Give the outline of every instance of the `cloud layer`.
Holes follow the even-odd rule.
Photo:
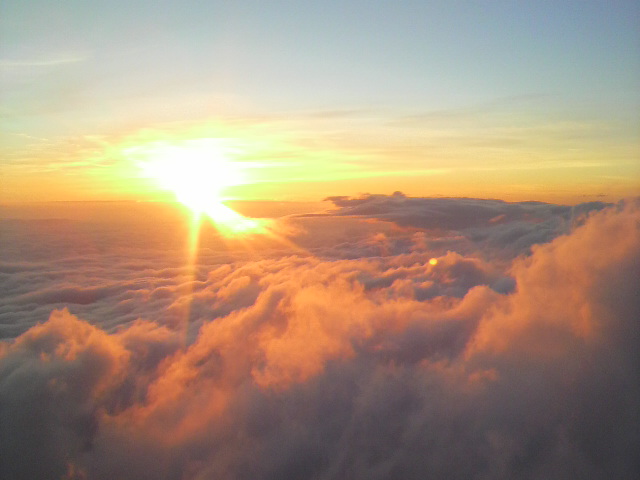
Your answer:
[[[101,305],[85,312],[102,315],[94,325],[62,308],[54,311],[46,322],[32,326],[14,340],[0,343],[0,471],[2,478],[265,479],[584,478],[637,478],[640,468],[634,447],[640,443],[640,342],[638,275],[640,268],[640,208],[631,201],[592,214],[549,243],[532,246],[530,254],[492,261],[485,243],[476,256],[462,251],[473,246],[466,236],[464,250],[438,253],[432,248],[439,240],[450,246],[455,235],[466,235],[465,224],[451,224],[437,236],[425,225],[380,233],[380,224],[351,222],[360,234],[343,246],[344,256],[324,240],[311,246],[314,231],[306,219],[300,237],[316,255],[284,253],[226,264],[220,258],[194,279],[176,266],[166,271],[158,266],[141,276],[156,280],[132,284],[123,258],[111,270],[112,285],[81,290],[70,280],[64,301]],[[50,304],[49,292],[36,289],[23,305]],[[125,303],[142,318],[123,321],[118,311]],[[506,213],[499,204],[495,216],[478,219],[477,228]],[[361,207],[336,200],[343,209]],[[398,196],[380,202],[409,201]],[[381,218],[380,210],[361,214]],[[516,211],[515,219],[534,214]]]
[[[398,191],[393,195],[365,195],[357,198],[347,197],[328,197],[338,208],[334,215],[366,217],[392,222],[400,226],[442,231],[456,231],[475,243],[493,249],[507,250],[510,255],[526,252],[532,245],[547,242],[562,233],[566,233],[590,212],[599,210],[612,205],[599,202],[591,202],[570,206],[549,204],[540,202],[524,202],[510,203],[500,200],[491,200],[467,198],[420,198],[408,197]]]

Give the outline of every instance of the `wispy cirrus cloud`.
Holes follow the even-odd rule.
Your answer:
[[[9,70],[17,70],[29,68],[39,68],[56,67],[70,64],[74,64],[86,61],[89,57],[85,55],[62,55],[60,56],[54,56],[38,58],[24,58],[18,59],[0,58],[0,69]]]

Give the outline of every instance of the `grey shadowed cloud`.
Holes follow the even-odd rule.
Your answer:
[[[439,231],[445,230],[456,231],[477,245],[485,244],[491,251],[500,248],[510,255],[528,252],[532,245],[550,241],[558,235],[569,231],[577,223],[581,222],[590,212],[600,210],[612,205],[601,202],[588,202],[572,206],[558,205],[539,202],[507,202],[500,200],[494,200],[467,198],[422,198],[408,197],[400,192],[396,192],[392,195],[364,195],[360,197],[328,197],[338,208],[332,215],[364,217],[392,222],[400,226]]]

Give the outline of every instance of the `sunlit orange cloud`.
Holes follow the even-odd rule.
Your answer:
[[[24,471],[31,466],[25,459],[44,459],[60,470],[69,461],[87,478],[141,478],[149,470],[156,479],[171,471],[190,473],[182,478],[215,478],[220,470],[234,473],[227,478],[242,478],[248,464],[277,478],[271,452],[285,450],[284,461],[298,467],[301,441],[334,463],[319,462],[317,471],[330,477],[343,460],[336,451],[351,442],[373,456],[379,453],[379,442],[393,432],[393,454],[410,460],[420,457],[412,445],[432,445],[447,454],[461,442],[451,442],[451,424],[475,425],[458,431],[463,443],[455,459],[480,458],[479,469],[488,461],[515,464],[513,478],[518,478],[522,448],[514,452],[505,442],[531,444],[536,453],[540,448],[540,425],[547,431],[576,431],[572,436],[543,435],[544,449],[562,452],[551,468],[563,469],[570,455],[582,467],[585,456],[582,443],[592,439],[592,429],[605,434],[604,442],[615,445],[615,467],[635,469],[634,420],[639,400],[628,391],[637,382],[638,304],[636,272],[640,259],[640,211],[632,202],[594,213],[572,232],[535,248],[530,256],[516,258],[511,269],[517,288],[509,292],[493,290],[490,279],[500,277],[502,269],[481,259],[452,252],[434,257],[428,249],[409,254],[339,260],[292,256],[221,265],[210,271],[199,293],[208,304],[229,306],[219,317],[205,316],[196,338],[185,346],[176,330],[163,324],[156,306],[148,310],[149,318],[106,330],[63,310],[55,310],[48,321],[31,327],[13,342],[0,342],[0,369],[10,437],[23,453],[8,457]],[[439,295],[420,299],[416,293],[429,282]],[[466,285],[460,297],[446,284]],[[430,467],[418,462],[414,470]],[[296,442],[282,442],[293,434]]]

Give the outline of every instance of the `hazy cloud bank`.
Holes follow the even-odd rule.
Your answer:
[[[328,197],[339,208],[332,215],[364,217],[392,222],[400,226],[439,231],[456,231],[477,245],[489,249],[500,249],[510,256],[528,251],[532,245],[549,241],[560,234],[567,233],[577,224],[583,221],[589,212],[600,210],[611,205],[601,202],[590,202],[571,206],[550,204],[539,202],[521,202],[511,203],[499,200],[464,198],[422,198],[408,197],[397,191],[394,195],[366,195],[359,197]]]

